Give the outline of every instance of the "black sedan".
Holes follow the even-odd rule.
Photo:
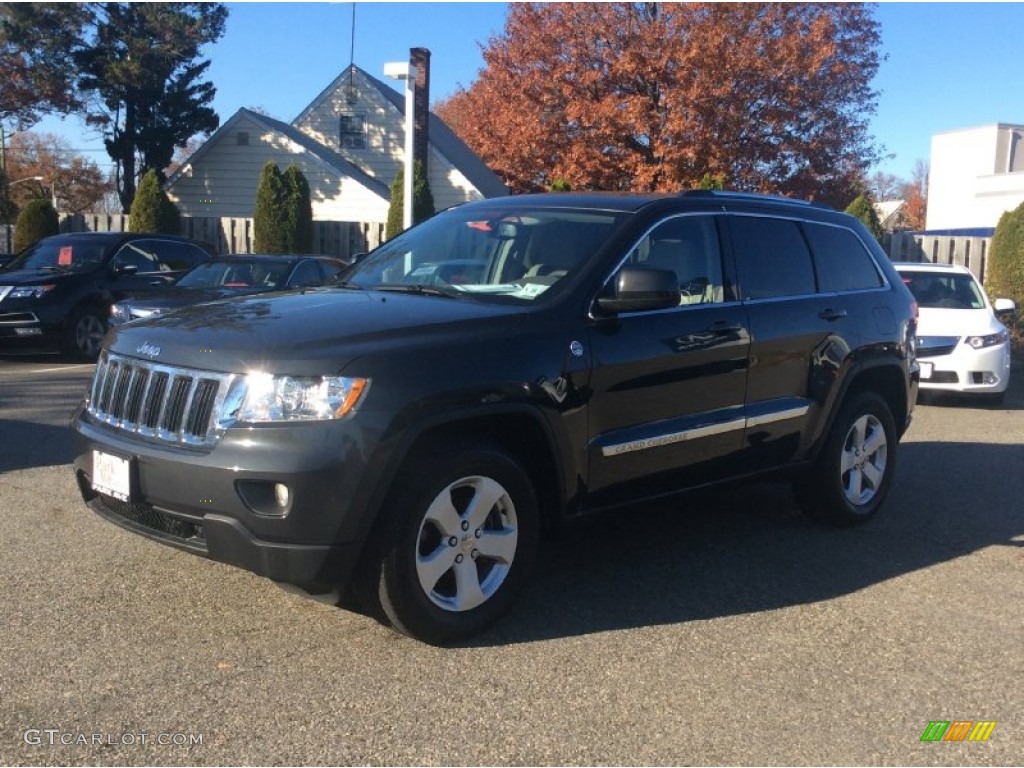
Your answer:
[[[192,305],[242,295],[320,286],[331,284],[348,265],[342,260],[320,256],[249,254],[217,257],[197,267],[185,275],[172,286],[121,300],[111,308],[110,325],[119,325],[132,320],[148,317]]]

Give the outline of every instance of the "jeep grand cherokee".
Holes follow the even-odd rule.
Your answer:
[[[695,192],[678,195],[543,195],[493,199],[451,209],[389,241],[348,271],[339,287],[223,301],[116,328],[107,338],[90,391],[75,418],[75,471],[84,499],[102,516],[137,533],[313,591],[347,589],[400,631],[434,644],[479,633],[505,611],[528,577],[542,523],[742,477],[781,472],[793,478],[800,508],[816,520],[841,525],[861,524],[876,515],[893,481],[898,442],[909,422],[916,393],[915,305],[882,251],[857,220],[821,206],[783,199],[730,193]]]

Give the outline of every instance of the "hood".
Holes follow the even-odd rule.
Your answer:
[[[201,303],[262,292],[259,288],[214,288],[198,289],[172,287],[131,295],[118,303],[137,309],[154,310],[164,310],[175,309]]]
[[[960,337],[991,334],[1005,329],[989,308],[975,309],[919,308],[918,336],[956,336]]]
[[[0,271],[0,285],[37,285],[57,283],[85,274],[95,271],[97,265],[87,268],[77,269],[73,271],[59,271],[51,268],[45,269],[22,269],[10,271],[6,270]]]
[[[485,304],[474,300],[344,289],[314,289],[236,298],[187,308],[114,328],[107,342],[111,351],[160,363],[225,372],[240,372],[254,369],[297,375],[323,375],[341,372],[349,362],[368,352],[390,347],[397,349],[435,345],[441,354],[448,354],[471,333],[509,335],[527,308],[517,306]]]

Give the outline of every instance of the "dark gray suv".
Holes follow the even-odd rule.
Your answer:
[[[105,344],[90,391],[74,421],[76,474],[84,499],[105,518],[142,535],[315,592],[346,590],[400,631],[436,644],[478,633],[507,609],[531,571],[542,526],[597,510],[751,476],[778,474],[794,479],[800,508],[816,520],[839,525],[863,524],[878,512],[893,481],[899,440],[910,421],[919,375],[914,353],[916,307],[882,250],[856,219],[823,207],[791,200],[729,193],[696,192],[679,195],[542,195],[495,199],[451,209],[389,241],[345,273],[339,287],[229,300],[115,328]]]

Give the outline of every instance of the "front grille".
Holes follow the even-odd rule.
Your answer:
[[[923,336],[918,338],[917,357],[921,358],[942,356],[950,354],[955,350],[957,345],[960,341],[959,337],[940,337]]]
[[[105,353],[98,363],[92,385],[88,412],[97,419],[115,429],[157,441],[197,447],[210,446],[217,440],[216,419],[234,376],[166,365]]]

